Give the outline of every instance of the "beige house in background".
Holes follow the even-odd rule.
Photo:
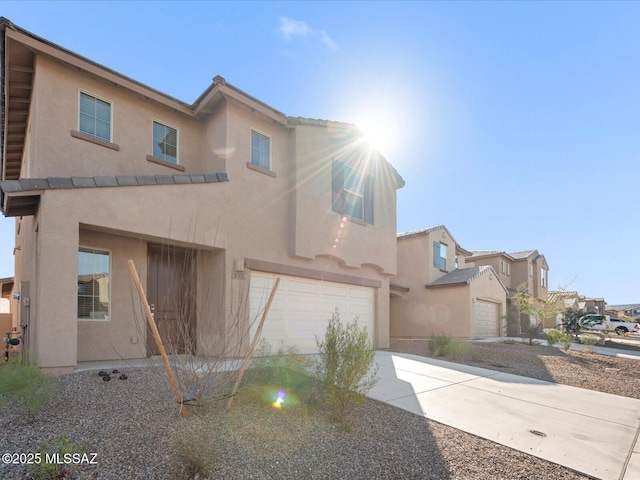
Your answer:
[[[162,335],[171,352],[224,355],[244,351],[255,333],[255,322],[277,277],[282,280],[262,335],[273,344],[283,341],[305,352],[315,351],[314,335],[321,335],[336,306],[345,320],[359,315],[377,349],[389,346],[389,279],[396,274],[396,191],[405,181],[377,151],[372,151],[352,124],[287,116],[217,77],[193,104],[187,104],[53,44],[1,19],[3,76],[1,181],[0,188],[2,214],[16,219],[15,290],[21,294],[13,314],[13,325],[22,328],[25,348],[40,367],[66,372],[82,361],[144,357],[156,352],[148,337],[127,262],[133,259]]]
[[[492,266],[482,266],[467,268],[458,268],[464,257],[471,254],[459,245],[444,225],[432,228],[405,233],[398,235],[398,273],[392,280],[391,291],[390,336],[401,338],[411,337],[417,338],[443,334],[465,338],[502,336],[506,333],[503,318],[506,312],[507,289]]]
[[[464,258],[466,267],[485,266],[491,266],[498,274],[500,279],[509,291],[509,298],[513,297],[520,288],[527,295],[534,298],[539,303],[546,303],[548,298],[548,277],[549,267],[544,256],[536,250],[531,250],[509,253],[502,251],[472,251],[472,255]],[[549,319],[547,324],[543,325],[546,329],[555,327],[555,319]]]

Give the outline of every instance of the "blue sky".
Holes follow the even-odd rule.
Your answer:
[[[0,14],[35,34],[191,104],[216,75],[288,115],[351,122],[361,125],[380,141],[382,152],[406,180],[406,186],[398,192],[398,232],[445,224],[461,246],[469,250],[484,249],[511,251],[537,249],[549,261],[549,287],[574,289],[587,296],[604,297],[609,304],[640,302],[640,278],[633,259],[640,244],[640,28],[640,3],[636,2],[172,2],[2,2]],[[0,220],[0,277],[13,275],[13,221]]]

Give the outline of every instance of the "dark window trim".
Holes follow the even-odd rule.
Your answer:
[[[79,139],[118,151],[120,150],[120,146],[117,144],[103,140],[81,132],[76,130],[71,130],[70,134],[73,137]]]
[[[372,176],[359,170],[355,170],[363,176],[364,183],[363,208],[363,218],[353,217],[344,212],[344,168],[345,162],[338,160],[333,160],[332,165],[332,210],[335,212],[345,216],[355,223],[366,225],[374,225],[374,203],[373,180]]]

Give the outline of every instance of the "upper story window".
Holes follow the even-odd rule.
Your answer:
[[[79,119],[79,130],[80,132],[111,143],[111,103],[83,92],[80,92]]]
[[[446,271],[447,246],[448,245],[438,242],[433,242],[434,267],[438,268],[439,270]]]
[[[267,170],[271,170],[271,138],[253,130],[251,132],[251,164]]]
[[[78,319],[85,320],[108,320],[110,317],[109,311],[110,307],[110,253],[106,251],[84,248],[80,248],[78,259],[78,277],[77,310]]]
[[[455,256],[454,265],[455,269],[459,269],[459,255],[456,254]]]
[[[374,224],[373,207],[373,190],[371,177],[339,160],[334,160],[332,167],[332,171],[333,211],[343,214],[355,219],[361,220],[370,224]]]
[[[529,276],[532,277],[533,277],[533,265],[531,264],[529,264]]]
[[[546,270],[543,268],[542,267],[540,271],[541,275],[540,274],[541,281],[541,285],[542,287],[546,287],[547,285],[547,281]]]
[[[504,261],[505,260],[501,260],[501,272],[506,275],[509,276],[510,276],[510,265],[509,263]]]
[[[177,129],[153,120],[153,156],[159,159],[172,163],[178,163],[178,134]]]

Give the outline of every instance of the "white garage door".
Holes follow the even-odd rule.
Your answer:
[[[288,276],[253,271],[251,275],[250,286],[250,305],[251,319],[255,319],[251,327],[251,339],[253,339],[277,275],[281,280],[275,298],[264,325],[261,338],[267,340],[274,350],[278,349],[283,341],[285,347],[294,345],[299,353],[317,353],[315,336],[324,337],[328,321],[337,307],[343,323],[351,322],[355,316],[359,317],[359,325],[367,327],[371,342],[373,337],[374,299],[373,288]]]
[[[490,302],[477,300],[475,304],[475,314],[472,327],[473,336],[478,337],[490,337],[499,336],[499,332],[498,328],[499,322],[499,313],[498,304]]]

